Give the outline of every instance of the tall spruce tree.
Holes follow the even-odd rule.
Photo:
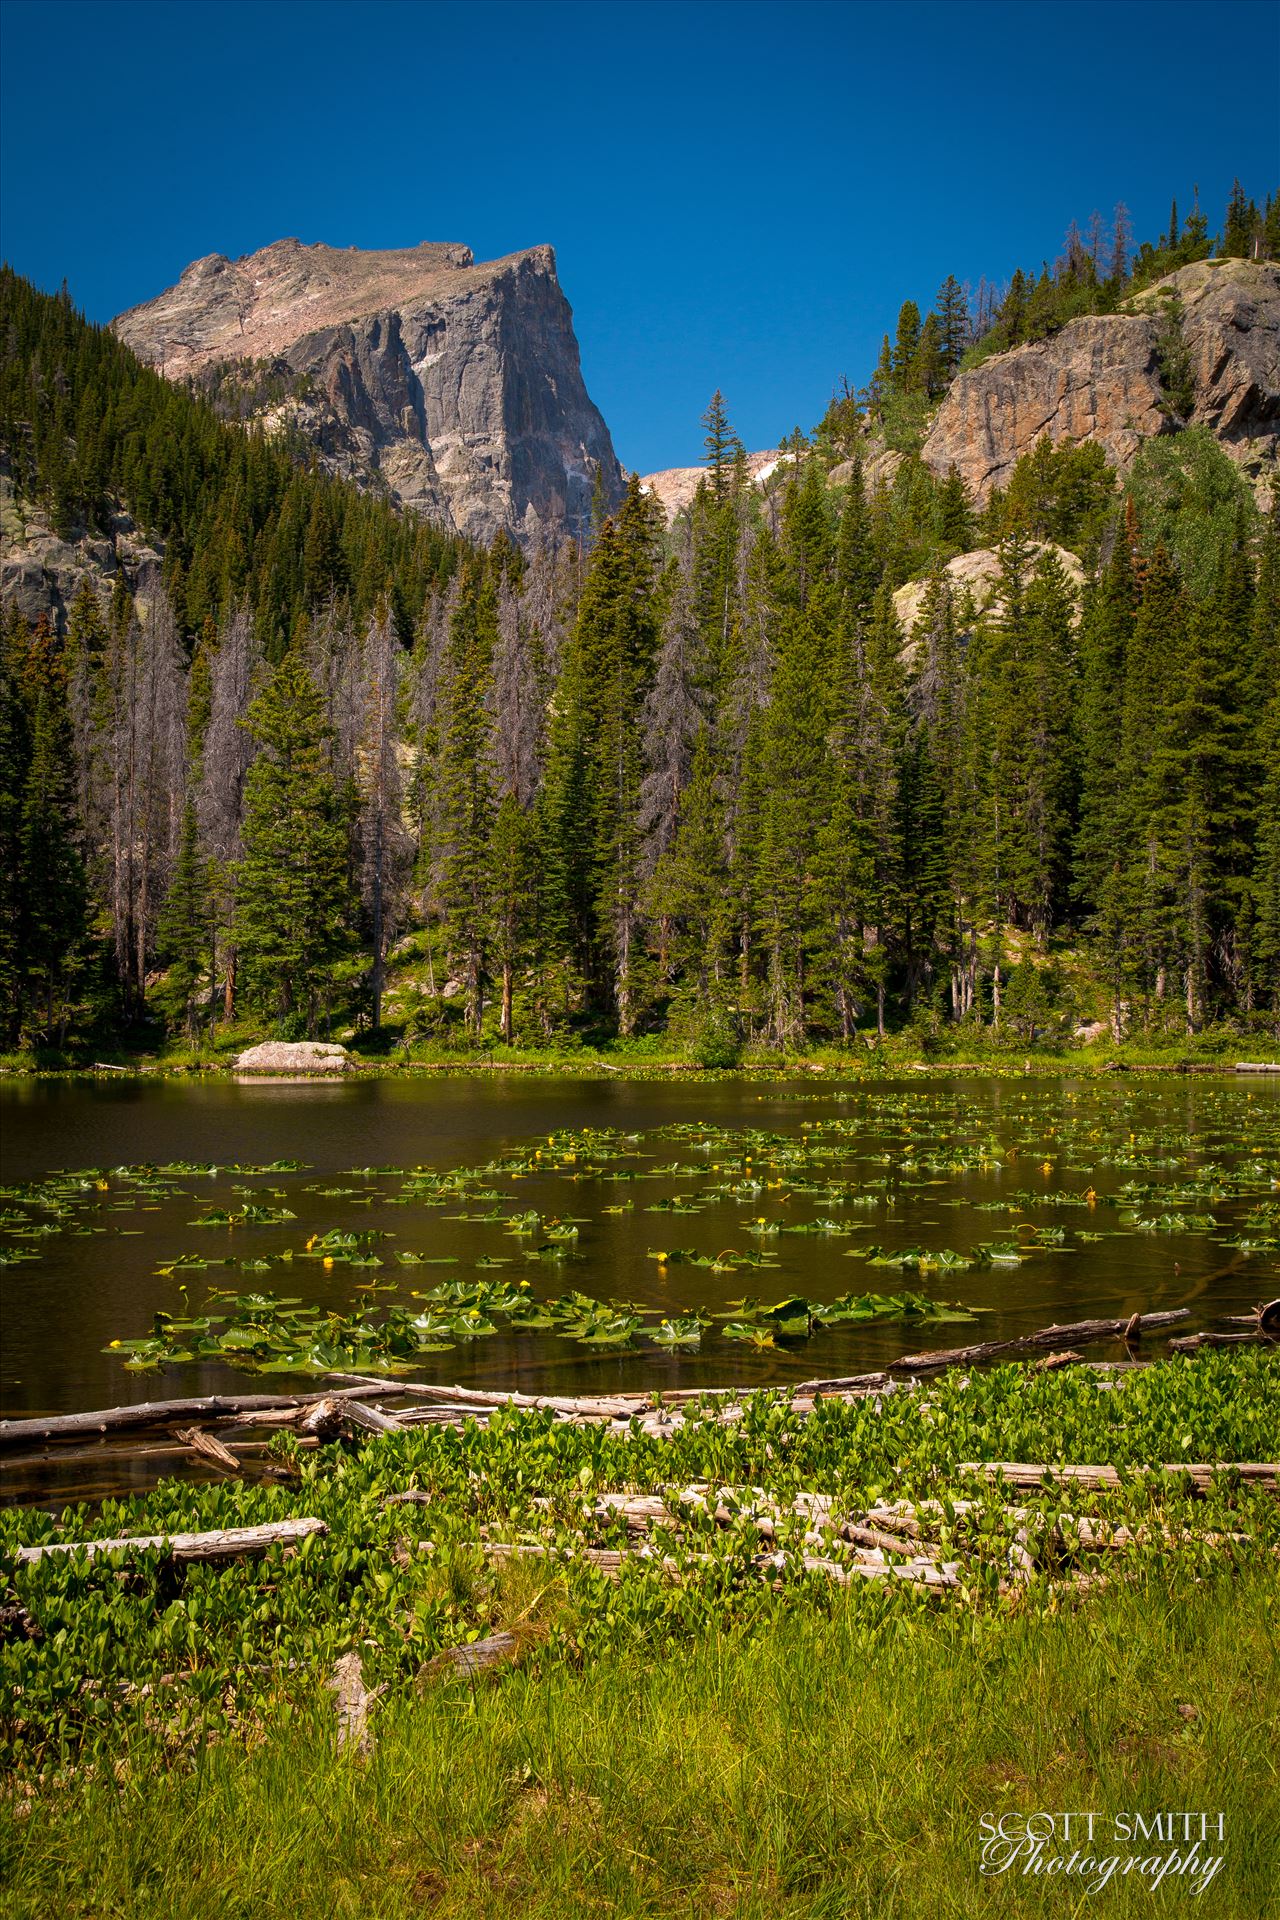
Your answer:
[[[296,647],[287,652],[250,706],[246,723],[259,751],[246,777],[242,856],[237,871],[234,935],[249,998],[291,1030],[299,1026],[312,1038],[332,995],[334,965],[349,950],[348,817],[334,778],[330,754],[330,730],[321,693]]]
[[[463,972],[467,1025],[474,1039],[480,1038],[489,973],[492,924],[490,841],[495,806],[491,773],[488,695],[497,636],[497,587],[491,570],[479,555],[466,566],[451,616],[445,665],[446,688],[438,764],[441,793],[442,859],[440,893],[450,953]]]

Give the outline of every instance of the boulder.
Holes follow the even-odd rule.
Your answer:
[[[251,1047],[240,1054],[235,1063],[236,1071],[243,1073],[284,1074],[331,1074],[346,1071],[353,1064],[344,1047],[332,1043],[267,1041]]]

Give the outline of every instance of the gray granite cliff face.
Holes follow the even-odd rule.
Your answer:
[[[1186,423],[1208,427],[1264,496],[1274,483],[1280,451],[1280,269],[1271,264],[1227,259],[1186,266],[1127,302],[1125,312],[1076,319],[1048,339],[1003,353],[958,376],[942,401],[923,449],[923,459],[939,474],[956,465],[978,503],[985,503],[993,487],[1006,485],[1018,460],[1046,434],[1052,442],[1097,441],[1113,464],[1125,470],[1146,439],[1176,427],[1166,407],[1158,345],[1170,301],[1180,302],[1182,337],[1189,361],[1195,403]]]
[[[569,305],[557,281],[554,251],[542,245],[490,263],[476,263],[466,247],[436,244],[374,252],[284,241],[235,262],[215,254],[192,264],[168,292],[118,317],[113,329],[139,356],[173,379],[193,379],[225,411],[300,433],[316,445],[326,466],[476,540],[488,540],[504,529],[524,541],[586,524],[597,468],[611,505],[622,497],[623,477],[606,425],[585,389]]]

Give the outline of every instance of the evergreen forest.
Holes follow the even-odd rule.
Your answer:
[[[1136,250],[1120,208],[1111,234],[1073,232],[1057,265],[975,298],[949,278],[926,318],[908,301],[868,388],[839,393],[812,434],[795,433],[767,488],[757,489],[719,393],[706,410],[706,476],[673,526],[637,480],[586,541],[477,550],[322,472],[306,448],[221,419],[206,399],[147,370],[110,334],[6,271],[1,282],[0,450],[11,497],[37,505],[62,535],[107,534],[123,510],[165,556],[160,582],[139,593],[125,568],[81,586],[64,621],[4,613],[0,662],[0,1045],[84,1059],[108,1048],[209,1047],[221,1036],[343,1037],[364,1050],[633,1047],[725,1066],[749,1050],[876,1049],[895,1034],[924,1054],[1016,1047],[1098,1018],[1113,1036],[1280,1035],[1280,508],[1262,516],[1247,483],[1207,431],[1189,426],[1149,441],[1122,479],[1093,445],[1038,445],[979,513],[956,470],[938,477],[918,458],[922,421],[957,369],[1116,301],[1212,248],[1199,210]],[[1280,250],[1280,199],[1259,209],[1236,189],[1216,251],[1266,258]],[[979,549],[995,552],[992,590],[979,596],[945,565]]]

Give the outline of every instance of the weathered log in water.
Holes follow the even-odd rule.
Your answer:
[[[298,1423],[300,1432],[322,1441],[331,1440],[341,1433],[351,1434],[358,1431],[372,1432],[379,1435],[402,1430],[400,1419],[379,1409],[367,1406],[354,1397],[343,1394],[332,1394],[319,1399],[303,1412]]]
[[[1185,1308],[1143,1315],[1133,1314],[1124,1318],[1091,1320],[1045,1328],[1025,1335],[958,1348],[906,1355],[889,1363],[889,1371],[893,1374],[931,1372],[957,1365],[968,1365],[1004,1354],[1046,1347],[1061,1349],[1101,1339],[1120,1336],[1131,1339],[1186,1319],[1191,1310]]]
[[[182,1442],[199,1456],[225,1472],[238,1475],[241,1469],[241,1463],[233,1452],[213,1435],[207,1434],[197,1427],[187,1429],[175,1429],[175,1438]]]
[[[1172,1352],[1191,1352],[1207,1347],[1227,1347],[1248,1344],[1274,1344],[1274,1336],[1255,1327],[1251,1330],[1236,1332],[1222,1332],[1206,1331],[1191,1335],[1173,1338],[1169,1344]]]
[[[358,1387],[379,1386],[388,1397],[401,1394],[444,1405],[488,1411],[509,1407],[550,1411],[567,1415],[586,1414],[596,1418],[626,1419],[666,1406],[686,1405],[701,1399],[731,1396],[742,1390],[734,1388],[705,1388],[581,1397],[524,1394],[517,1391],[468,1389],[463,1387],[397,1380],[377,1382],[364,1375],[335,1373],[326,1377],[346,1390],[346,1381]]]
[[[241,1528],[201,1532],[118,1537],[83,1541],[62,1541],[18,1548],[16,1557],[19,1564],[30,1564],[55,1555],[84,1553],[91,1557],[114,1552],[134,1553],[160,1549],[174,1562],[191,1563],[232,1559],[265,1551],[276,1546],[295,1547],[311,1536],[328,1534],[327,1524],[317,1518],[306,1517]]]
[[[303,1409],[328,1396],[319,1392],[302,1395],[258,1394],[209,1396],[139,1403],[83,1413],[41,1418],[0,1421],[0,1453],[28,1451],[34,1446],[65,1440],[77,1440],[143,1430],[152,1427],[234,1419],[244,1424],[244,1415],[271,1415],[283,1409]],[[349,1390],[346,1397],[368,1398],[375,1394],[387,1395],[396,1389],[384,1381]]]

